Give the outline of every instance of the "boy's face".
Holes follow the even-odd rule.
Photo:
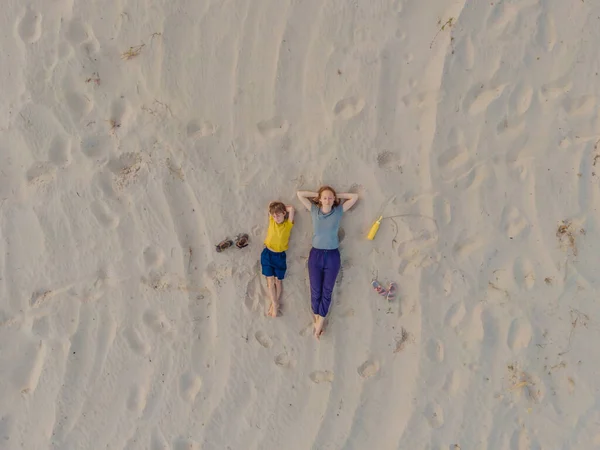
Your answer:
[[[285,219],[285,213],[280,212],[276,212],[271,214],[276,223],[281,224]]]

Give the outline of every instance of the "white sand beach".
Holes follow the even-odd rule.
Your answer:
[[[600,164],[600,51],[600,3],[589,0],[357,0],[353,1],[281,0],[26,0],[6,0],[0,22],[0,450],[39,450],[569,450],[600,450],[600,276]],[[341,265],[326,331],[319,342],[313,337],[307,259],[311,244],[311,218],[296,199],[296,190],[315,190],[324,184],[360,195],[357,205],[342,217]],[[267,205],[274,199],[297,207],[289,249],[281,316],[269,319],[266,283],[258,261],[267,227]],[[398,297],[390,303],[373,291],[370,281],[397,282]],[[215,252],[218,241],[248,232],[250,246]],[[378,215],[386,216],[374,241],[365,237]]]

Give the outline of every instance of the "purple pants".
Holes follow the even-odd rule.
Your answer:
[[[312,248],[309,255],[308,266],[311,295],[311,302],[313,313],[325,317],[327,314],[330,306],[332,294],[336,279],[341,266],[340,254],[339,249],[327,250]]]

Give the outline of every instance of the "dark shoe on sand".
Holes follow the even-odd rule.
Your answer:
[[[226,249],[230,247],[234,244],[233,241],[227,238],[222,241],[216,246],[216,250],[217,252],[221,252]]]
[[[237,235],[235,245],[240,249],[245,247],[248,246],[249,242],[249,238],[248,234],[242,234],[238,236]]]

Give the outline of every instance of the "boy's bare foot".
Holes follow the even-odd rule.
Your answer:
[[[277,317],[278,313],[279,305],[272,302],[268,311],[268,316],[273,317]]]
[[[314,334],[317,340],[320,340],[321,335],[323,334],[325,330],[324,325],[324,321],[325,321],[324,317],[316,315],[315,318],[314,330]]]

